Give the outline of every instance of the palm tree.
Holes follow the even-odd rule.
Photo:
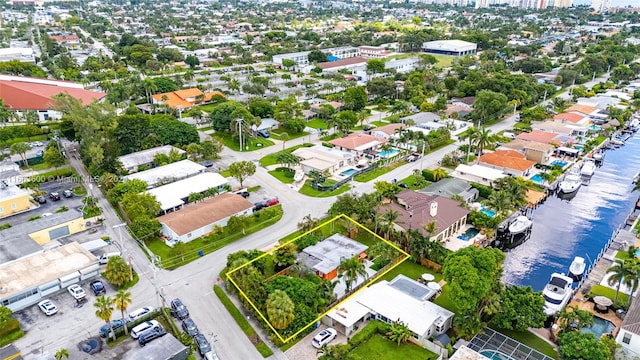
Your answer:
[[[96,308],[95,315],[102,320],[109,326],[110,334],[113,334],[113,339],[115,339],[115,334],[112,327],[111,323],[111,319],[112,313],[114,309],[114,300],[106,295],[103,295],[95,299],[94,307]]]
[[[385,225],[386,230],[385,239],[388,240],[389,238],[390,233],[392,230],[395,224],[396,219],[400,216],[398,212],[391,209],[388,209],[388,211],[384,213],[381,220]]]
[[[348,259],[343,259],[337,269],[339,272],[344,273],[344,279],[346,287],[347,292],[351,291],[351,286],[353,282],[357,280],[358,277],[362,277],[366,279],[368,276],[364,264],[355,258]]]
[[[396,252],[392,247],[387,244],[383,242],[378,242],[370,247],[367,252],[369,256],[373,259],[379,259],[383,266],[391,262],[394,258],[398,256]]]
[[[357,113],[357,120],[360,125],[363,126],[364,121],[370,117],[371,115],[371,110],[366,108],[363,109]]]
[[[289,138],[289,136],[287,132],[283,132],[281,133],[280,134],[280,138],[282,142],[283,148],[282,150],[284,151],[285,150],[285,146],[286,142]]]
[[[10,146],[10,154],[13,155],[18,154],[22,158],[24,166],[27,167],[29,166],[27,157],[26,156],[26,152],[30,150],[32,148],[25,142],[17,142],[19,143],[15,143]]]
[[[132,301],[131,297],[131,293],[123,289],[121,289],[115,294],[114,298],[114,302],[116,309],[120,310],[121,312],[122,319],[126,319],[124,314],[128,306],[130,305]],[[125,334],[128,334],[128,329],[125,323],[124,330],[125,328]]]
[[[392,341],[397,343],[398,347],[402,343],[406,343],[412,338],[413,334],[406,324],[398,320],[391,325],[391,326],[386,334],[387,337]]]
[[[430,238],[434,233],[436,233],[438,229],[437,226],[437,222],[434,220],[424,225],[424,229],[429,235]]]
[[[56,352],[54,356],[56,360],[68,359],[69,357],[69,353],[67,349],[63,348],[61,348]]]
[[[574,328],[574,324],[579,325],[575,329],[579,329],[584,327],[588,327],[593,325],[593,315],[591,312],[579,309],[578,306],[564,307],[558,314],[558,321],[561,331],[565,331]]]
[[[227,83],[227,85],[228,89],[234,92],[238,92],[240,89],[240,84],[239,80],[235,79],[236,78],[231,78]]]
[[[494,136],[490,129],[483,127],[476,132],[474,138],[475,145],[478,147],[478,162],[479,164],[479,159],[483,152],[484,148],[490,145],[494,142]]]
[[[283,290],[274,290],[268,297],[266,303],[266,308],[269,320],[275,329],[286,329],[293,321],[295,317],[294,310],[295,312],[295,305],[288,295]]]
[[[612,286],[617,284],[615,297],[614,300],[614,304],[617,303],[620,288],[623,282],[627,283],[629,277],[634,276],[631,272],[631,267],[629,263],[625,260],[621,259],[616,259],[614,265],[607,270],[607,274],[611,274],[608,280],[608,285]]]
[[[438,168],[434,170],[432,174],[433,176],[434,181],[438,182],[441,179],[446,177],[447,175],[447,171],[442,168]]]
[[[495,210],[499,215],[503,215],[511,209],[513,205],[511,202],[509,194],[505,191],[496,191],[491,194],[487,202],[487,206]]]

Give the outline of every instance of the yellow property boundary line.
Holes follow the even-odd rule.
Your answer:
[[[330,312],[337,308],[357,294],[379,279],[387,273],[408,259],[410,255],[389,241],[381,237],[343,213],[331,219],[325,222],[285,243],[280,245],[275,248],[240,266],[227,272],[226,277],[238,290],[260,317],[278,337],[281,342],[286,343],[296,337],[302,332],[319,321]],[[305,326],[289,337],[285,339],[280,334],[269,321],[260,310],[256,307],[254,303],[244,292],[233,279],[231,275],[235,272],[270,254],[302,237],[319,229],[341,218],[343,218],[355,224],[359,227],[398,251],[404,258],[388,269],[376,276],[356,291],[331,308],[326,311],[319,316],[312,322]]]

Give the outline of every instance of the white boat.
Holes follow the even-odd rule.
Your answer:
[[[636,183],[640,180],[640,172],[639,172],[635,174],[633,180],[631,181],[635,184]]]
[[[581,175],[586,176],[591,176],[595,173],[596,167],[595,160],[591,159],[586,159],[583,164],[582,168],[581,169]]]
[[[604,153],[600,152],[593,154],[593,159],[597,162],[602,162],[604,159]]]
[[[625,144],[624,140],[620,138],[615,137],[610,140],[610,143],[616,146],[620,146]]]
[[[517,217],[515,221],[509,225],[508,229],[510,234],[513,235],[521,233],[528,229],[533,223],[530,219],[525,216],[522,215]]]
[[[582,183],[581,174],[573,170],[566,174],[563,180],[559,185],[559,190],[566,194],[572,193],[578,190]]]
[[[572,289],[573,279],[560,273],[553,273],[549,282],[543,290],[542,294],[545,300],[544,307],[544,311],[548,316],[552,316],[556,314],[566,306],[572,295]]]
[[[570,266],[569,270],[569,274],[575,278],[580,279],[583,274],[585,270],[586,266],[585,259],[581,257],[576,256]]]

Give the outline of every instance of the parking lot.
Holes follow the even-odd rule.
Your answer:
[[[299,360],[316,359],[319,355],[318,350],[312,346],[312,339],[319,333],[328,327],[322,323],[320,326],[302,339],[296,344],[285,352],[285,354],[289,360]],[[334,345],[347,343],[347,337],[342,334],[338,332],[336,338],[327,345]]]

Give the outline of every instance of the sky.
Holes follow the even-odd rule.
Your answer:
[[[612,7],[624,7],[632,5],[635,6],[640,6],[640,0],[612,0],[611,3]],[[591,1],[589,0],[574,0],[573,4],[576,5],[587,5],[591,3]]]

